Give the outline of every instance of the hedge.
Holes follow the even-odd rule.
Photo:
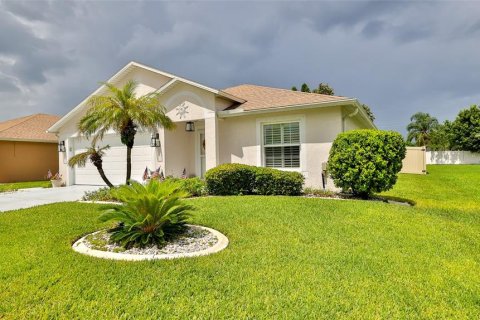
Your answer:
[[[258,167],[240,164],[223,164],[211,169],[207,171],[205,177],[209,194],[216,195],[243,195],[247,194],[268,195],[301,195],[304,178],[302,174],[298,172],[293,172],[283,171],[271,168]]]
[[[300,195],[302,192],[304,178],[302,174],[298,172],[289,172],[270,168],[254,167],[255,175],[255,193],[261,195]]]

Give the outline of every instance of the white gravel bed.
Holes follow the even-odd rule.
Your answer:
[[[227,247],[228,243],[228,239],[222,234],[216,230],[201,226],[189,225],[185,233],[176,238],[171,240],[161,247],[153,246],[142,248],[131,248],[126,250],[120,246],[109,242],[110,236],[106,230],[101,230],[90,234],[83,237],[74,243],[72,247],[77,252],[88,255],[101,258],[120,260],[141,260],[164,259],[171,259],[185,257],[192,257],[206,255],[220,251]]]

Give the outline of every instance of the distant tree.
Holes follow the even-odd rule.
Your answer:
[[[329,95],[334,95],[334,89],[327,84],[328,83],[320,83],[317,88],[312,91],[314,93]]]
[[[305,92],[309,93],[311,92],[309,86],[305,83],[303,83],[301,87],[301,92]]]
[[[311,92],[313,93],[329,95],[334,95],[334,89],[327,83],[323,83],[323,82],[318,85],[318,88],[315,89]],[[373,123],[375,119],[375,117],[373,113],[368,105],[362,104],[362,106]],[[310,90],[307,84],[303,83],[301,87],[301,91],[304,92],[310,92]],[[297,91],[296,85],[291,88],[292,91]]]
[[[447,120],[442,124],[440,124],[431,132],[430,139],[429,149],[438,151],[445,150],[453,150],[452,137],[452,123]]]
[[[476,105],[472,105],[469,109],[465,109],[460,112],[455,119],[452,124],[452,143],[456,149],[474,152],[480,152],[480,107]]]
[[[438,125],[438,120],[434,117],[431,116],[427,113],[420,112],[416,113],[410,118],[411,122],[407,127],[408,134],[407,137],[407,143],[411,143],[414,142],[416,146],[429,146],[430,144],[431,134],[433,130],[435,130]]]
[[[372,122],[374,122],[375,118],[375,117],[369,106],[365,104],[362,104],[362,106],[365,111]]]

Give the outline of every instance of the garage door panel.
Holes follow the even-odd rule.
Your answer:
[[[105,136],[100,145],[103,146],[108,144],[112,147],[105,151],[103,158],[103,169],[108,179],[114,184],[121,184],[125,183],[126,171],[126,147],[122,145],[118,136]],[[148,134],[141,134],[136,137],[135,142],[137,145],[132,148],[132,180],[141,181],[145,167],[153,168],[153,149],[149,145],[150,138]],[[101,185],[105,185],[94,165],[88,162],[85,167],[79,168],[75,167],[75,184]],[[90,143],[84,139],[79,139],[75,141],[75,154],[84,152]]]

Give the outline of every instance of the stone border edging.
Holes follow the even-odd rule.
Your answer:
[[[216,253],[224,249],[228,246],[229,242],[228,238],[217,230],[202,226],[196,225],[188,225],[192,227],[197,227],[208,231],[215,235],[218,240],[215,245],[206,249],[194,252],[162,254],[158,255],[152,254],[144,254],[146,255],[120,253],[97,250],[89,248],[84,243],[86,239],[91,233],[84,236],[78,240],[72,245],[72,249],[78,253],[94,257],[105,259],[129,261],[134,261],[157,260],[168,259],[187,258],[210,255],[211,254]]]

